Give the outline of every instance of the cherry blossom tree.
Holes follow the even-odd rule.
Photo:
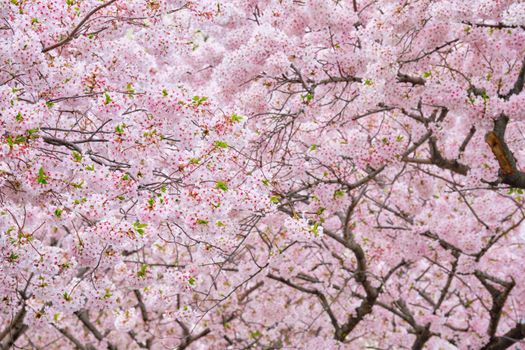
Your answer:
[[[304,0],[181,1],[175,0],[1,0],[0,133],[0,348],[49,349],[313,349],[517,349],[525,336],[525,282],[521,264],[525,253],[523,193],[525,186],[523,118],[525,71],[525,2],[508,0]]]

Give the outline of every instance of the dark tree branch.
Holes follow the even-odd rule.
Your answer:
[[[26,293],[32,279],[33,274],[32,272],[27,281],[26,285],[24,289],[19,291],[21,297],[23,301],[21,308],[17,313],[13,319],[0,334],[0,341],[5,340],[4,342],[0,342],[0,350],[7,350],[12,348],[16,342],[24,333],[29,327],[23,323],[27,312],[25,302],[28,298],[28,295]]]
[[[412,313],[408,307],[403,299],[398,299],[395,303],[395,305],[399,311],[403,316],[402,318],[410,324],[414,333],[416,337],[412,346],[411,350],[422,350],[427,341],[433,336],[430,330],[430,324],[423,326],[417,323]]]
[[[452,263],[452,267],[448,275],[445,285],[441,291],[440,296],[437,303],[435,304],[433,312],[435,314],[438,309],[439,309],[446,298],[450,288],[451,284],[456,272],[458,266],[459,258],[459,253],[456,251],[452,253],[454,255],[455,259]]]
[[[491,149],[500,167],[500,182],[511,186],[515,188],[520,188],[525,189],[525,173],[519,170],[517,166],[516,161],[505,140],[505,133],[509,120],[508,116],[503,114],[495,120],[493,131],[488,132],[486,135],[485,140]]]
[[[515,285],[515,280],[506,281],[496,278],[478,270],[474,274],[477,278],[487,290],[491,296],[492,300],[492,305],[490,311],[490,320],[487,332],[491,339],[495,337],[504,306],[511,291]],[[503,290],[498,289],[495,285],[503,286]]]
[[[513,95],[517,95],[522,92],[524,86],[525,80],[525,58],[524,58],[517,78],[513,87],[508,93],[502,96],[505,100],[507,100]]]
[[[191,335],[191,333],[188,327],[182,322],[178,320],[175,321],[181,326],[184,336],[184,338],[180,345],[175,349],[179,350],[183,350],[185,349],[194,342],[207,335],[212,331],[208,328],[205,329],[199,333],[195,335]]]
[[[94,349],[96,348],[91,345],[85,345],[80,342],[77,338],[70,333],[68,329],[59,328],[55,326],[54,327],[71,342],[75,345],[76,349],[81,350],[96,350]]]
[[[525,324],[519,322],[516,326],[501,336],[493,337],[486,345],[481,348],[481,350],[504,350],[509,348],[521,340],[525,339]]]
[[[240,303],[241,303],[253,292],[259,288],[264,285],[264,283],[263,281],[259,281],[253,286],[248,289],[242,294],[238,297],[239,304]]]
[[[88,311],[86,310],[82,310],[80,311],[74,312],[77,317],[82,323],[93,335],[99,341],[103,339],[104,337],[89,319]]]
[[[355,316],[349,316],[346,323],[342,324],[339,331],[335,335],[335,340],[344,341],[348,334],[350,334],[357,325],[363,320],[365,316],[371,313],[374,305],[379,295],[380,289],[373,287],[367,277],[367,266],[365,254],[362,248],[354,239],[353,235],[346,231],[343,238],[328,230],[324,230],[325,234],[334,239],[353,252],[357,262],[357,268],[354,273],[354,277],[357,282],[361,284],[365,291],[366,296],[355,310]],[[349,226],[345,227],[345,231],[349,230]]]
[[[327,313],[334,328],[335,332],[336,340],[340,330],[340,326],[336,317],[335,316],[325,295],[316,289],[312,289],[301,286],[279,276],[274,275],[270,273],[267,277],[276,281],[278,281],[284,284],[301,292],[309,294],[316,296],[319,300],[322,306],[324,311]]]
[[[398,77],[398,81],[402,83],[410,83],[413,85],[425,85],[426,81],[424,78],[420,77],[415,77],[407,75],[408,74],[399,73],[397,77]]]
[[[149,319],[146,307],[143,301],[142,295],[141,295],[140,291],[135,289],[136,290],[133,290],[135,296],[136,296],[141,313],[142,319],[145,324],[149,321]]]
[[[525,30],[525,26],[521,25],[512,25],[501,23],[492,24],[482,23],[474,23],[466,21],[463,21],[462,23],[470,26],[479,27],[491,28],[498,29],[511,29],[520,28]]]
[[[460,157],[461,155],[466,149],[466,148],[474,135],[476,131],[476,130],[475,126],[472,126],[469,131],[469,132],[465,138],[459,149],[459,153]]]
[[[45,47],[41,52],[45,53],[55,49],[68,43],[75,38],[76,38],[83,25],[97,12],[113,3],[118,0],[111,0],[107,2],[100,5],[96,7],[87,14],[75,28],[74,28],[72,32],[68,34],[66,38],[48,47]]]
[[[25,305],[15,316],[11,323],[4,329],[0,335],[0,340],[6,339],[4,342],[0,343],[0,350],[6,350],[11,349],[20,336],[27,330],[28,326],[23,323],[24,318],[26,314]]]
[[[78,146],[71,142],[53,137],[43,136],[42,138],[44,142],[45,142],[51,145],[58,146],[64,146],[73,151],[75,151],[79,153],[83,153],[81,149]]]
[[[459,41],[459,39],[457,38],[452,40],[451,40],[441,45],[434,48],[433,50],[426,52],[415,58],[403,61],[402,62],[403,64],[408,63],[415,62],[420,60],[450,45]]]
[[[13,332],[13,329],[23,322],[23,320],[26,314],[26,310],[23,306],[18,313],[15,316],[11,322],[0,334],[0,340],[2,340],[11,333]]]

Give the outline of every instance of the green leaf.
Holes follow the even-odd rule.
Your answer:
[[[82,197],[80,200],[81,203],[86,203],[87,202],[87,198],[86,197]]]
[[[198,158],[192,158],[189,160],[189,164],[196,165],[198,165],[200,161]]]
[[[104,94],[105,98],[104,104],[106,105],[112,102],[112,100],[109,94],[107,92]]]
[[[301,95],[301,98],[303,102],[308,104],[310,102],[313,100],[314,96],[312,93],[308,93],[304,95]]]
[[[206,225],[210,222],[207,220],[201,219],[197,219],[197,224],[204,225]]]
[[[71,295],[69,293],[65,292],[63,294],[63,298],[67,301],[71,301],[72,299]]]
[[[21,112],[18,112],[15,118],[16,120],[16,121],[20,122],[24,120],[23,116],[22,116]]]
[[[188,282],[191,286],[195,286],[196,284],[196,279],[194,277],[190,277],[188,280]]]
[[[126,86],[126,91],[130,94],[134,94],[135,92],[135,91],[132,84],[130,83],[129,82]]]
[[[223,141],[215,141],[214,145],[218,148],[222,148],[224,149],[229,147],[227,143]]]
[[[373,84],[373,80],[369,79],[365,79],[364,84],[364,85],[368,86],[372,86]]]
[[[11,252],[8,258],[9,261],[11,262],[15,262],[19,257],[16,253],[12,252]]]
[[[517,194],[520,195],[524,194],[524,193],[523,189],[519,188],[510,188],[508,192],[509,195],[513,194]]]
[[[153,209],[156,201],[154,197],[150,197],[148,200],[148,207],[151,209]]]
[[[430,71],[426,71],[428,72],[424,72],[422,76],[424,77],[422,78],[426,78],[425,79],[430,77],[432,74],[432,72]]]
[[[343,197],[345,193],[343,190],[336,190],[333,195],[334,200],[336,198]]]
[[[72,155],[75,162],[79,162],[81,161],[83,157],[81,153],[76,151],[73,151]]]
[[[111,292],[109,288],[106,288],[105,291],[105,295],[104,293],[103,299],[107,299],[111,298],[113,294]]]
[[[231,117],[231,121],[235,123],[236,122],[241,122],[243,119],[243,117],[239,115],[235,114],[234,113]]]
[[[193,104],[198,107],[199,106],[208,100],[208,97],[204,96],[200,97],[201,96],[194,96],[192,99]]]
[[[167,89],[163,89],[162,91],[162,95],[165,97],[169,96],[168,95],[168,93]]]
[[[137,275],[139,278],[143,278],[145,277],[147,272],[148,266],[147,264],[141,264],[141,266],[138,272],[137,271]]]
[[[15,136],[11,135],[7,135],[6,137],[6,141],[10,148],[13,148],[14,145],[17,145],[22,144],[27,142],[27,138],[25,136],[21,135],[17,135]]]
[[[39,129],[37,128],[33,128],[35,129],[30,129],[26,130],[26,131],[28,135],[28,136],[32,137],[31,136],[39,132]]]
[[[250,337],[250,338],[254,339],[258,338],[262,336],[262,333],[260,331],[256,330],[255,331],[251,331],[249,335]]]
[[[62,214],[63,210],[58,208],[56,210],[55,208],[54,215],[58,218],[60,218]]]
[[[216,184],[215,188],[218,189],[225,191],[225,192],[228,191],[228,187],[227,183],[222,181],[218,181]]]
[[[37,181],[38,183],[43,185],[48,184],[47,180],[48,178],[47,174],[46,176],[45,170],[41,167],[38,172]]]
[[[270,198],[270,202],[274,204],[278,204],[280,203],[280,199],[279,197],[274,195],[275,196],[271,196]]]
[[[124,124],[117,124],[115,127],[115,134],[116,132],[119,136],[120,135],[124,134],[124,128],[127,126]]]
[[[141,236],[143,236],[145,232],[145,228],[148,226],[146,223],[142,223],[137,220],[133,223],[133,227],[136,233],[140,235]]]
[[[313,233],[316,236],[318,236],[319,232],[319,223],[315,222],[314,224],[310,226],[309,231]]]
[[[77,189],[79,189],[83,188],[84,183],[84,179],[81,179],[79,182],[75,183],[76,182],[71,182],[70,185]]]

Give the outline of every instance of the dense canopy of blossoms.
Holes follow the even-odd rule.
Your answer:
[[[0,349],[432,349],[518,349],[525,336],[525,196],[525,134],[525,3],[518,0],[203,0],[0,0],[0,343]]]

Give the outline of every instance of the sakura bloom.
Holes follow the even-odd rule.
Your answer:
[[[524,154],[525,6],[520,0],[452,0],[269,0],[194,1],[164,0],[1,0],[0,128],[0,349],[465,349],[519,349],[525,340],[524,207]]]

